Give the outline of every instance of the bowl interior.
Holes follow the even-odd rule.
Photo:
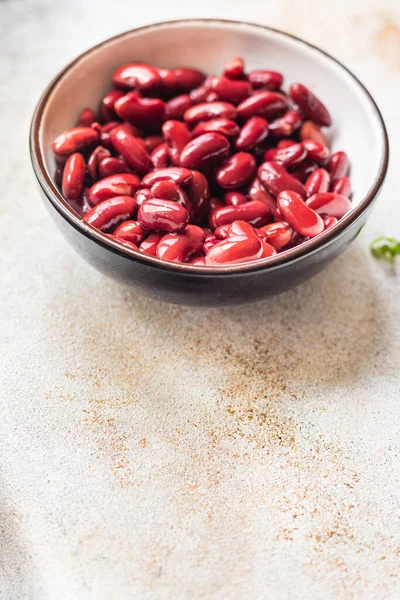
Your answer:
[[[48,176],[53,177],[55,166],[51,144],[57,134],[74,125],[79,113],[83,107],[97,108],[100,99],[110,88],[111,75],[117,66],[129,62],[146,62],[162,67],[191,66],[210,74],[220,73],[225,63],[235,56],[245,57],[246,69],[265,68],[281,71],[285,77],[285,89],[291,82],[300,81],[313,89],[326,105],[331,113],[334,124],[329,133],[333,150],[346,150],[351,160],[351,175],[354,191],[353,206],[357,206],[376,182],[385,152],[385,139],[381,120],[373,102],[360,83],[343,67],[324,53],[301,41],[282,33],[254,25],[231,22],[199,20],[163,23],[132,31],[105,42],[89,51],[67,68],[51,91],[42,116],[39,133],[39,144]]]

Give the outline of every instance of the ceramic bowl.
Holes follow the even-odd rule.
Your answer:
[[[384,180],[388,162],[388,139],[382,116],[368,91],[349,70],[325,52],[294,36],[260,25],[232,21],[197,19],[159,23],[132,30],[107,40],[83,53],[58,74],[45,91],[34,113],[31,129],[31,152],[33,167],[48,209],[72,245],[83,258],[104,273],[134,287],[139,293],[169,302],[190,305],[224,305],[245,303],[283,292],[318,273],[353,241],[363,226]],[[50,144],[57,135],[74,124],[82,107],[97,107],[100,98],[109,90],[112,72],[121,64],[134,61],[150,63],[162,67],[190,66],[211,74],[220,73],[227,60],[238,55],[244,57],[247,69],[272,68],[283,73],[287,83],[299,81],[312,88],[328,107],[334,124],[330,133],[333,150],[345,149],[351,159],[351,175],[354,193],[352,210],[333,227],[317,237],[279,255],[259,261],[216,268],[170,263],[122,247],[100,232],[87,224],[69,207],[54,182],[55,163]]]

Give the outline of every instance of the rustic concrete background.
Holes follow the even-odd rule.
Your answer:
[[[0,599],[252,599],[394,599],[400,596],[399,454],[400,438],[400,313],[398,273],[371,259],[367,244],[379,234],[400,235],[399,159],[400,9],[396,0],[349,2],[269,0],[242,2],[203,0],[197,5],[183,1],[163,2],[4,0],[0,3],[1,276],[2,406],[0,425]],[[183,309],[143,299],[94,271],[73,252],[50,221],[37,192],[28,157],[28,126],[35,103],[51,76],[75,55],[105,37],[146,22],[187,16],[218,16],[251,20],[280,27],[322,46],[345,62],[370,88],[383,111],[391,136],[391,168],[385,188],[367,227],[351,249],[316,279],[281,297],[244,308],[217,310]]]

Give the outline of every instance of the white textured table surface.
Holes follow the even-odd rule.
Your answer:
[[[249,1],[160,2],[7,0],[0,2],[1,290],[0,549],[0,599],[194,599],[394,599],[400,597],[400,325],[399,274],[372,260],[367,244],[379,234],[399,235],[400,201],[399,184],[400,10],[395,0],[353,2],[309,0]],[[372,91],[388,124],[391,140],[391,167],[385,188],[369,223],[352,248],[316,279],[281,297],[249,307],[220,310],[182,309],[143,299],[94,271],[73,252],[53,225],[38,195],[28,157],[28,126],[35,103],[51,76],[75,55],[105,37],[146,22],[187,16],[218,16],[258,21],[290,31],[326,48],[353,69]]]

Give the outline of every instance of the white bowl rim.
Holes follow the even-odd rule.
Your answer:
[[[126,31],[106,39],[83,52],[64,67],[52,80],[43,93],[33,114],[30,131],[30,151],[33,168],[37,179],[47,198],[58,212],[76,229],[86,236],[115,253],[153,267],[200,276],[219,275],[236,275],[244,272],[261,271],[266,269],[273,270],[284,263],[297,261],[330,245],[352,224],[359,220],[375,199],[384,181],[387,171],[389,159],[389,144],[387,130],[381,113],[371,94],[358,78],[342,63],[327,52],[296,36],[275,28],[251,22],[213,18],[187,18],[189,19],[168,20],[146,25]],[[325,56],[351,76],[365,94],[371,105],[381,132],[383,150],[377,172],[367,193],[356,206],[333,226],[319,235],[303,243],[280,254],[256,261],[218,267],[209,267],[166,261],[128,248],[119,244],[100,231],[87,223],[69,206],[52,178],[48,175],[40,141],[40,133],[43,113],[51,92],[66,73],[82,58],[119,39],[148,30],[180,25],[239,25],[271,32],[298,42]]]

